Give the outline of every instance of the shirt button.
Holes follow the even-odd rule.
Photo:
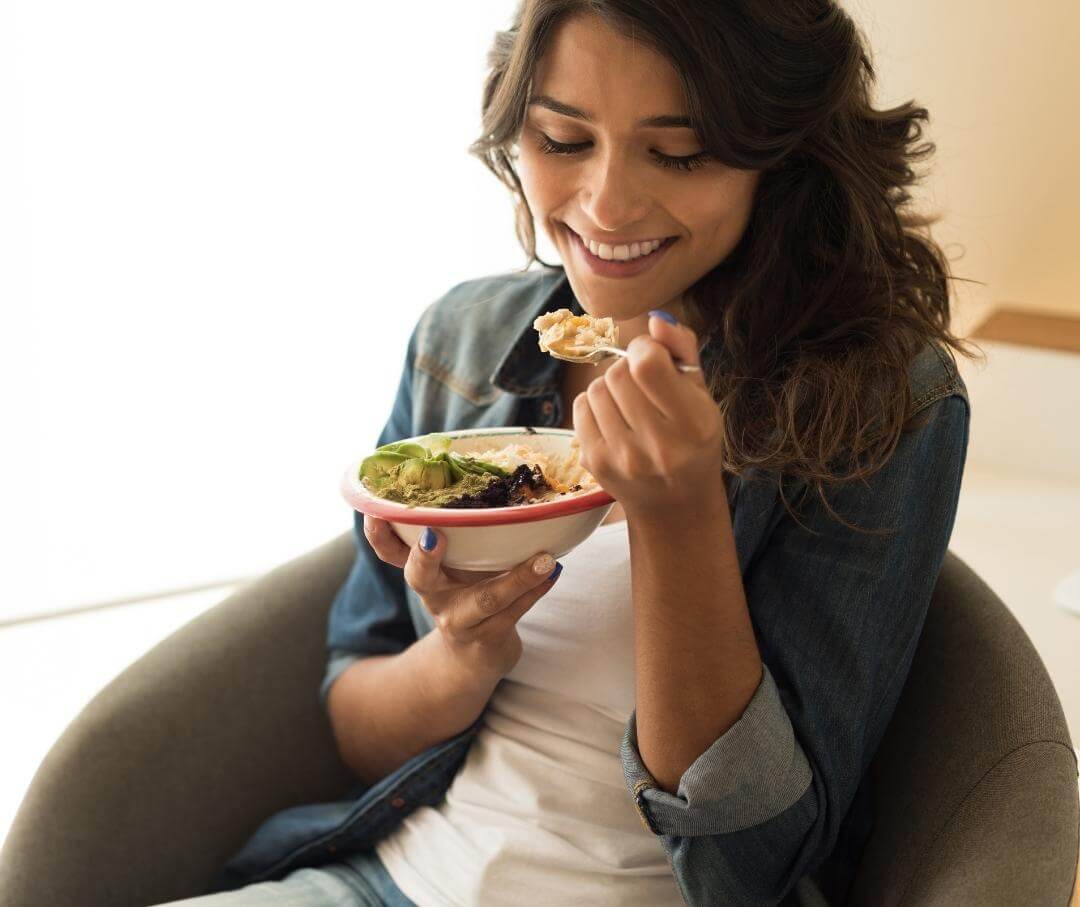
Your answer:
[[[396,797],[391,800],[391,805],[396,808],[401,808],[405,806],[405,802],[404,798],[400,797]]]

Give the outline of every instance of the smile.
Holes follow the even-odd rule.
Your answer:
[[[576,251],[595,274],[599,276],[624,278],[636,276],[652,268],[679,237],[641,241],[627,244],[612,245],[586,240],[566,225],[563,225]]]

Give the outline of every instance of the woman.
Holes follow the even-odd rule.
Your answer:
[[[342,757],[361,782],[345,801],[288,810],[271,818],[226,868],[206,904],[815,904],[843,902],[872,819],[867,770],[903,686],[953,523],[967,442],[968,402],[948,349],[967,350],[950,332],[946,263],[906,206],[926,112],[910,104],[880,112],[869,101],[873,72],[851,20],[832,2],[633,3],[527,0],[494,46],[484,100],[484,136],[473,149],[517,196],[519,237],[534,262],[536,222],[556,245],[564,265],[459,284],[425,312],[412,335],[395,407],[379,441],[474,425],[546,424],[575,429],[586,466],[618,501],[600,530],[558,564],[544,552],[503,575],[477,575],[441,567],[444,537],[429,529],[411,550],[380,520],[365,518],[352,573],[332,606],[324,699]],[[630,357],[598,366],[557,362],[538,353],[532,318],[561,306],[615,319]],[[674,359],[703,366],[699,373],[678,373]]]

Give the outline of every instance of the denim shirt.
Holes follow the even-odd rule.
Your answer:
[[[793,519],[780,500],[797,501],[806,487],[786,477],[751,471],[729,482],[732,524],[746,598],[763,663],[762,680],[741,717],[686,769],[674,794],[662,789],[644,765],[637,744],[636,711],[627,722],[620,753],[627,789],[645,828],[661,839],[682,896],[689,905],[843,903],[872,822],[870,780],[867,771],[904,686],[954,522],[968,438],[968,393],[950,355],[928,343],[909,365],[909,382],[918,425],[903,435],[886,465],[866,482],[850,482],[831,492],[829,502],[849,523],[889,532],[872,536],[846,529],[808,495]],[[560,398],[561,362],[540,351],[532,323],[537,314],[561,308],[583,313],[561,267],[479,278],[456,285],[423,312],[411,335],[395,401],[377,444],[436,431],[510,425],[558,426],[571,402]],[[370,787],[359,783],[337,802],[296,806],[270,816],[219,873],[214,890],[230,890],[370,848],[420,804],[435,806],[443,798],[483,722],[483,714],[470,728],[416,756]],[[400,652],[434,627],[431,616],[398,569],[379,560],[364,537],[362,515],[355,513],[356,560],[329,613],[327,673],[318,694],[323,704],[333,680],[359,657]],[[723,354],[705,344],[702,359]]]

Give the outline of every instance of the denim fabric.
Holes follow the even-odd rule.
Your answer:
[[[858,534],[832,519],[808,489],[787,477],[751,470],[729,482],[734,536],[748,604],[764,665],[762,681],[743,715],[686,770],[674,795],[659,788],[642,761],[637,745],[635,713],[628,722],[621,751],[627,787],[645,827],[661,838],[687,904],[798,904],[823,894],[829,903],[842,903],[872,822],[870,781],[867,771],[904,685],[955,518],[968,434],[969,410],[966,388],[946,352],[928,344],[909,366],[909,386],[918,415],[883,469],[864,483],[848,483],[830,494],[829,503],[848,523],[888,531],[883,535]],[[557,426],[568,403],[558,394],[562,363],[539,351],[532,321],[538,314],[563,307],[582,313],[561,268],[487,277],[457,285],[425,310],[411,335],[397,395],[377,444],[434,431],[506,425]],[[481,724],[483,716],[470,728],[413,759],[369,789],[359,784],[339,802],[295,807],[271,816],[223,869],[217,884],[224,889],[282,876],[299,866],[317,865],[374,844],[418,804],[436,804],[446,792]],[[329,613],[327,673],[318,694],[323,703],[336,676],[359,657],[400,651],[434,627],[421,601],[403,581],[402,571],[378,560],[363,536],[361,515],[354,516],[357,558]],[[724,351],[706,342],[701,360],[723,367]],[[796,521],[783,507],[780,491],[799,516]]]
[[[415,903],[402,893],[373,851],[362,851],[339,862],[316,868],[301,868],[293,871],[280,881],[254,883],[241,889],[170,902],[157,907],[265,907],[268,903],[287,907],[416,907]]]

